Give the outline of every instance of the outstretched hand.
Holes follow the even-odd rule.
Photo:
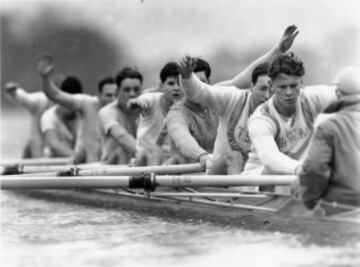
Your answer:
[[[179,71],[183,79],[189,79],[191,75],[192,71],[193,73],[196,67],[197,59],[195,58],[193,58],[188,55],[186,55],[179,63]]]
[[[12,94],[17,90],[15,89],[19,88],[19,84],[15,82],[9,82],[5,84],[5,91],[10,94]]]
[[[279,44],[279,49],[281,53],[284,53],[290,49],[295,39],[299,32],[296,26],[294,25],[290,25],[292,26],[288,26],[285,30]]]
[[[45,53],[38,56],[37,69],[38,73],[43,77],[48,77],[53,71],[54,70],[53,59],[51,55]]]
[[[129,99],[126,104],[127,109],[130,111],[137,113],[141,113],[143,110],[143,108],[138,104],[140,103],[138,103],[136,98],[132,99]]]

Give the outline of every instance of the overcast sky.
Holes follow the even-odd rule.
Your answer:
[[[270,46],[278,40],[287,25],[294,24],[298,26],[300,33],[294,46],[294,50],[303,47],[314,48],[314,52],[322,54],[325,61],[327,54],[327,43],[336,36],[340,36],[344,40],[339,40],[338,49],[342,49],[341,42],[357,42],[352,47],[359,47],[360,25],[360,5],[358,0],[217,0],[106,0],[102,1],[88,0],[59,0],[55,1],[37,0],[2,0],[2,12],[9,14],[15,14],[19,21],[11,26],[20,35],[31,34],[26,28],[27,22],[36,18],[43,7],[50,5],[58,10],[59,17],[63,22],[74,24],[80,23],[91,24],[99,28],[110,38],[121,42],[132,55],[137,64],[151,64],[156,61],[172,60],[188,53],[195,55],[201,55],[207,58],[219,47],[224,47],[239,52],[255,46]],[[350,52],[354,54],[354,64],[359,64],[359,49]],[[349,34],[344,37],[340,32],[350,28]],[[332,68],[340,68],[344,66],[328,66]]]
[[[303,43],[318,44],[334,29],[349,25],[360,25],[360,5],[357,0],[240,0],[142,0],[106,0],[102,1],[80,0],[37,1],[33,0],[1,0],[4,12],[16,12],[20,23],[37,16],[37,11],[47,3],[51,3],[58,8],[65,21],[85,21],[102,27],[111,37],[122,36],[139,56],[154,57],[159,53],[167,52],[171,49],[176,51],[202,52],[220,44],[227,44],[233,46],[250,46],[257,40],[269,41],[276,40],[285,26],[293,23],[297,25],[301,31],[301,37],[298,41],[300,45]],[[153,53],[148,53],[150,48]]]

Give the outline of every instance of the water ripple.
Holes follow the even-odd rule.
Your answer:
[[[81,205],[50,202],[22,197],[10,194],[2,194],[1,198],[2,210],[1,224],[2,266],[41,266],[68,267],[69,263],[73,266],[158,266],[216,266],[244,264],[254,266],[327,266],[339,265],[348,266],[360,266],[360,243],[347,245],[342,247],[322,246],[302,243],[299,236],[281,233],[255,232],[232,227],[220,226],[205,222],[189,221],[185,222],[170,218],[166,219],[154,216],[145,216],[139,213],[126,211],[86,207]]]

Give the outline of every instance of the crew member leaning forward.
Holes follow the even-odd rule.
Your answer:
[[[270,89],[274,91],[274,95],[266,102],[259,106],[249,120],[248,127],[252,146],[248,161],[245,167],[244,174],[295,174],[298,170],[314,129],[313,124],[317,115],[322,112],[330,103],[336,99],[335,90],[335,86],[330,86],[324,85],[303,87],[302,82],[302,78],[305,73],[303,62],[292,53],[277,56],[271,64],[269,70],[269,75],[272,81]]]

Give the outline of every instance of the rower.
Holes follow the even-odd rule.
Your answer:
[[[214,112],[207,107],[192,101],[189,98],[185,97],[185,99],[174,104],[167,115],[166,122],[171,144],[171,157],[165,164],[179,164],[196,162],[201,155],[207,154],[212,152],[214,143],[216,136],[216,130],[218,123],[218,119]],[[209,83],[210,81],[211,69],[209,63],[202,59],[197,59],[194,71],[204,82]]]
[[[200,156],[200,163],[205,156],[206,160],[207,169],[210,174],[239,174],[243,170],[243,166],[247,159],[247,155],[250,148],[250,139],[249,139],[246,125],[249,117],[258,105],[266,101],[270,96],[269,87],[270,79],[267,75],[268,63],[264,63],[257,66],[253,72],[252,79],[254,84],[250,90],[240,90],[234,87],[226,86],[212,86],[201,82],[195,75],[191,74],[195,59],[188,57],[182,61],[182,83],[186,94],[189,98],[208,106],[218,114],[220,120],[215,143],[214,153],[210,157],[207,152]]]
[[[98,83],[98,96],[100,108],[114,101],[115,99],[116,83],[114,78],[109,76],[108,76],[101,78]]]
[[[204,152],[198,157],[201,162],[207,161],[207,168],[210,173],[217,174],[234,174],[239,173],[243,170],[243,166],[247,159],[250,148],[250,140],[248,136],[247,123],[249,117],[258,105],[266,101],[270,96],[269,87],[270,79],[267,74],[268,65],[267,61],[273,56],[286,51],[291,47],[294,40],[298,33],[296,26],[289,26],[285,31],[279,43],[277,44],[264,55],[260,57],[252,63],[233,80],[237,81],[232,83],[224,82],[212,86],[199,80],[192,72],[196,71],[196,60],[187,57],[181,62],[182,78],[182,83],[185,93],[187,99],[207,107],[216,112],[219,116],[219,125],[215,142],[214,154],[212,158],[208,153]],[[251,89],[247,90],[238,90],[247,87],[252,83]]]
[[[131,158],[133,158],[137,152],[136,147],[136,131],[138,124],[139,114],[139,110],[129,110],[127,106],[128,101],[137,97],[141,94],[142,90],[143,76],[136,68],[125,67],[117,74],[115,79],[117,87],[116,92],[117,98],[111,103],[100,109],[99,114],[101,125],[105,135],[102,157],[102,162],[109,164],[128,164]]]
[[[22,154],[22,158],[38,158],[44,156],[44,150],[45,144],[41,133],[40,126],[40,118],[44,111],[49,108],[52,104],[43,92],[38,92],[30,93],[21,88],[17,83],[13,82],[8,82],[5,86],[6,95],[11,101],[19,104],[28,110],[27,111],[31,114],[30,133]]]
[[[307,208],[312,209],[320,198],[328,202],[335,202],[355,206],[360,206],[360,114],[360,67],[348,67],[339,73],[335,79],[337,100],[326,109],[324,113],[334,113],[329,118],[318,125],[309,146],[308,153],[299,171],[299,181],[302,188],[300,191],[302,200]]]
[[[82,93],[80,94],[71,94],[61,91],[53,82],[50,78],[50,74],[53,72],[54,68],[52,57],[46,54],[43,54],[39,56],[38,69],[41,79],[42,89],[49,98],[55,102],[71,110],[77,111],[80,115],[81,119],[79,127],[79,134],[75,150],[74,164],[96,162],[100,160],[101,152],[101,130],[98,115],[98,110],[110,101],[115,92],[116,87],[113,81],[107,81],[101,85],[101,88],[98,97]],[[104,86],[108,86],[105,91],[111,95],[108,99],[103,98]]]
[[[45,142],[50,151],[50,157],[73,157],[79,124],[79,114],[74,110],[68,109],[56,103],[42,114],[40,123],[41,125],[41,131],[44,137]],[[68,94],[82,94],[82,86],[77,77],[70,76],[65,78],[61,85],[61,90]]]
[[[335,86],[328,86],[324,85],[302,87],[302,80],[305,70],[303,63],[299,58],[292,53],[277,56],[270,65],[268,73],[271,79],[271,89],[275,94],[266,102],[259,106],[249,120],[248,124],[249,134],[252,144],[251,152],[249,154],[249,159],[245,166],[244,174],[295,174],[301,164],[301,159],[307,147],[313,132],[313,124],[316,116],[324,110],[330,103],[336,99],[335,90]]]
[[[136,98],[129,100],[127,104],[129,109],[141,108],[141,112],[136,139],[136,150],[137,150],[135,166],[158,165],[162,163],[164,155],[167,151],[162,152],[162,148],[168,150],[166,146],[161,147],[167,138],[164,135],[160,136],[164,132],[165,118],[171,106],[177,101],[181,100],[183,96],[183,93],[179,85],[179,70],[177,62],[167,62],[160,72],[160,84],[158,92],[153,92],[145,93]],[[160,137],[164,141],[158,142],[158,141]]]

